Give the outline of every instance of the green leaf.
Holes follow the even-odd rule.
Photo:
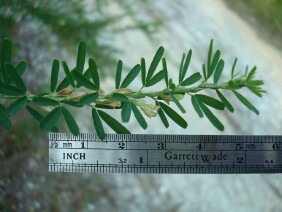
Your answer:
[[[207,67],[210,67],[211,63],[211,59],[213,50],[213,39],[211,39],[208,52]]]
[[[115,81],[116,89],[119,89],[120,87],[121,77],[123,64],[121,60],[119,60],[117,65],[116,76]]]
[[[217,84],[222,74],[222,73],[224,66],[224,62],[221,58],[220,61],[219,61],[215,71],[214,78],[214,83]]]
[[[65,61],[62,61],[63,68],[66,76],[69,83],[72,87],[75,87],[75,84],[73,78],[69,69]]]
[[[167,119],[161,107],[160,109],[159,107],[158,112],[158,113],[162,122],[167,129],[169,126],[168,120]]]
[[[101,140],[105,139],[105,134],[103,126],[100,118],[98,114],[96,109],[94,107],[92,110],[92,117],[95,129],[96,129],[96,132],[98,136]]]
[[[83,72],[83,76],[89,80],[91,77],[90,69],[88,68],[85,72],[84,74]],[[98,69],[98,64],[97,67]]]
[[[26,108],[31,115],[39,122],[43,119],[43,114],[42,116],[39,112],[27,105]]]
[[[124,122],[128,122],[130,120],[131,112],[131,104],[130,102],[126,102],[123,106],[121,112],[122,121]]]
[[[174,96],[174,94],[173,96],[170,92],[170,95],[172,99],[176,105],[180,110],[182,113],[186,113],[185,109],[183,107],[180,103]]]
[[[255,106],[254,106],[243,96],[239,93],[235,91],[233,91],[233,92],[240,101],[249,109],[258,115],[259,115],[259,112]]]
[[[98,66],[94,60],[95,59],[90,58],[89,61],[89,68],[91,75],[93,81],[97,88],[98,89],[100,89],[100,82],[98,70]]]
[[[148,126],[146,122],[146,121],[141,113],[137,107],[133,104],[131,104],[131,107],[135,117],[140,126],[144,129],[146,129]]]
[[[198,102],[199,102],[199,101],[204,103],[205,104],[210,106],[218,110],[224,110],[225,106],[222,102],[209,96],[208,96],[201,94],[195,94],[197,95],[193,95],[197,98]]]
[[[6,63],[5,68],[7,72],[7,73],[11,79],[19,89],[25,92],[26,92],[26,87],[21,77],[14,67],[13,66],[12,64],[8,63]]]
[[[58,92],[64,89],[70,85],[69,80],[65,77],[62,81],[58,86],[56,90],[56,92]]]
[[[264,84],[265,83],[261,80],[252,80],[248,82],[248,85],[253,86],[260,86]]]
[[[169,82],[169,89],[174,90],[175,90],[176,86],[173,82],[173,81],[170,77]]]
[[[146,66],[145,59],[143,58],[141,58],[141,71],[142,85],[145,86],[146,82]]]
[[[237,57],[236,57],[233,63],[231,73],[231,78],[235,77],[234,76],[235,69],[237,62]]]
[[[80,108],[84,106],[80,104],[81,103],[77,101],[65,100],[64,99],[63,103],[71,106]]]
[[[245,72],[245,76],[247,76],[248,72],[248,67],[249,69],[248,65],[246,65]]]
[[[160,105],[164,112],[177,124],[183,128],[187,128],[188,124],[187,123],[181,116],[168,106],[165,104],[161,102],[159,102]]]
[[[108,109],[116,109],[114,110],[119,109],[123,108],[121,106],[117,107],[118,106],[112,106],[101,104],[97,104],[96,103],[95,108]]]
[[[221,51],[217,50],[214,56],[210,66],[208,68],[208,78],[212,75],[217,64],[219,60],[220,56],[220,52]]]
[[[138,64],[136,65],[135,65],[132,69],[127,75],[121,84],[120,88],[126,88],[136,77],[139,74],[140,70],[140,65]]]
[[[54,109],[43,118],[40,122],[40,129],[44,131],[48,131],[52,129],[56,124],[58,120],[60,117],[62,111],[61,107],[57,107]]]
[[[166,84],[167,89],[169,85],[168,82],[168,73],[167,69],[166,60],[167,59],[163,58],[162,61],[163,68],[165,81],[166,83]]]
[[[43,119],[43,114],[42,116],[39,112],[28,106],[26,106],[27,109],[30,114],[39,122]],[[58,128],[54,126],[51,130],[53,132],[58,132],[59,130]]]
[[[202,67],[202,69],[205,81],[207,81],[208,77],[207,79],[207,73],[205,64],[203,64]]]
[[[160,71],[150,80],[146,82],[146,87],[149,87],[154,85],[161,81],[164,77],[164,71],[162,70]]]
[[[4,112],[2,108],[0,108],[0,126],[4,127],[2,128],[9,130],[7,129],[11,129],[12,125],[12,124],[5,112]]]
[[[228,82],[228,88],[231,89],[237,89],[241,87],[237,84],[237,83],[232,80],[231,80],[229,81]]]
[[[83,76],[88,80],[92,79],[91,78],[91,74],[89,68],[83,73]],[[82,86],[78,83],[77,82],[76,88],[80,88]]]
[[[79,135],[80,131],[79,133],[79,130],[78,126],[75,120],[69,111],[64,107],[62,107],[62,112],[65,120],[71,133],[75,135]]]
[[[26,61],[21,61],[17,64],[16,69],[17,73],[18,72],[21,77],[25,71],[27,67],[27,65]]]
[[[1,56],[1,69],[3,69],[5,65],[5,63],[9,63],[11,62],[12,50],[12,44],[11,40],[10,40],[6,38],[2,41],[2,47],[1,51],[2,49]]]
[[[26,96],[23,97],[15,101],[10,105],[7,107],[5,111],[7,115],[12,115],[18,112],[27,104],[27,100]]]
[[[51,71],[51,92],[54,92],[56,88],[57,83],[59,74],[59,62],[56,58],[55,60],[54,58]]]
[[[260,87],[255,87],[258,92],[263,93],[268,93]]]
[[[182,82],[181,83],[180,85],[183,86],[188,86],[193,84],[200,80],[202,77],[200,73],[198,72],[191,75],[191,76],[187,78]]]
[[[224,126],[223,125],[213,113],[209,110],[207,106],[205,106],[202,102],[198,102],[203,112],[209,120],[218,130],[222,131],[224,130]]]
[[[218,96],[227,109],[232,113],[234,112],[234,108],[233,107],[230,103],[219,90],[216,90]]]
[[[259,97],[262,97],[262,93],[256,88],[258,87],[248,86],[246,87],[253,93]]]
[[[117,93],[113,93],[112,97],[114,98],[112,99],[123,102],[128,102],[128,97],[127,97],[123,94]]]
[[[20,96],[25,94],[25,92],[14,86],[10,85],[0,82],[0,93],[5,95],[12,96]]]
[[[2,43],[2,47],[1,51],[2,49],[1,56],[1,68],[4,80],[5,81],[9,80],[8,79],[4,70],[5,70],[5,65],[6,63],[10,63],[11,62],[12,48],[12,44],[10,40],[5,38]]]
[[[76,69],[72,71],[73,76],[74,78],[77,82],[78,83],[83,86],[89,89],[94,90],[98,90],[97,86],[95,85],[89,80],[84,76],[77,70]]]
[[[79,104],[82,105],[89,105],[89,104],[94,102],[99,96],[100,95],[96,92],[97,93],[93,93],[86,96],[84,96],[80,99]]]
[[[255,65],[248,75],[246,81],[248,81],[252,79],[253,79],[254,76],[256,72],[256,67]]]
[[[76,68],[81,74],[83,71],[85,62],[86,52],[86,43],[84,41],[80,41],[78,48],[77,59]]]
[[[192,96],[191,97],[191,101],[194,109],[197,113],[200,118],[203,118],[204,117],[201,109],[198,103],[197,99],[194,95]]]
[[[152,78],[157,67],[164,53],[164,49],[161,45],[157,51],[150,65],[147,76],[146,81],[148,81]]]
[[[182,82],[186,74],[191,60],[192,54],[192,50],[190,49],[188,53],[187,52],[187,56],[183,67],[182,73],[181,80]]]
[[[180,84],[183,80],[182,75],[184,62],[186,55],[187,54],[183,53],[180,66],[179,73],[179,82]]]
[[[116,133],[121,134],[130,134],[130,132],[122,125],[115,119],[106,113],[100,110],[98,110],[98,113],[103,120],[107,123],[107,125],[111,127]]]
[[[45,97],[34,97],[32,100],[33,103],[41,106],[58,106],[59,104],[59,102],[53,99]]]
[[[45,96],[50,94],[46,92],[42,92],[35,95],[38,97],[40,97]]]

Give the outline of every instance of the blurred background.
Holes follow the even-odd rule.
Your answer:
[[[185,119],[189,121],[189,127],[185,130],[170,123],[170,128],[166,130],[157,117],[148,121],[148,130],[143,131],[133,119],[126,126],[132,133],[175,134],[278,134],[282,134],[282,100],[281,96],[282,84],[282,0],[236,0],[184,0],[158,0],[154,1],[144,0],[135,1],[125,0],[50,1],[18,0],[0,0],[0,38],[9,37],[13,42],[13,61],[24,59],[28,61],[28,69],[24,76],[31,92],[40,92],[48,89],[52,59],[57,58],[75,65],[77,45],[81,39],[87,42],[89,55],[97,60],[103,80],[102,88],[108,92],[113,88],[114,76],[118,59],[123,59],[127,71],[143,57],[149,62],[160,45],[165,46],[169,72],[172,79],[177,78],[182,53],[192,49],[193,55],[189,70],[193,72],[199,71],[206,58],[210,39],[214,38],[214,47],[220,49],[226,64],[226,69],[230,70],[235,57],[239,58],[237,71],[244,70],[246,65],[258,67],[258,78],[264,79],[266,93],[261,100],[244,89],[243,93],[260,111],[259,117],[250,112],[231,95],[225,93],[235,107],[235,113],[216,113],[225,126],[224,133],[218,131],[206,120],[199,118],[190,106],[188,99],[182,100],[187,102]],[[48,173],[48,145],[47,134],[40,132],[37,124],[25,111],[13,117],[14,128],[9,131],[0,130],[0,211],[219,211],[282,211],[281,175],[144,175],[122,174],[82,174]],[[95,132],[89,117],[90,111],[74,111],[82,132]],[[139,83],[132,84],[132,89],[139,89]],[[226,71],[223,79],[228,79],[230,72]],[[111,114],[120,119],[119,111]],[[106,129],[108,133],[112,133],[111,129]],[[161,84],[155,88],[163,88]],[[62,131],[67,131],[64,125]]]

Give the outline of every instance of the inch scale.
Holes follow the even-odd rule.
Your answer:
[[[93,133],[86,133],[75,136],[71,134],[59,133],[49,133],[49,172],[83,172],[106,173],[208,173],[282,173],[282,136],[249,136],[193,135],[150,135],[134,134],[128,135],[112,134],[108,134],[103,142]]]

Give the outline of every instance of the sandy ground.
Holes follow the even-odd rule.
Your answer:
[[[53,174],[47,172],[48,157],[45,152],[42,156],[31,154],[29,161],[22,161],[19,167],[9,167],[5,164],[4,170],[19,168],[21,174],[17,176],[6,175],[4,179],[0,181],[0,198],[10,201],[15,211],[48,211],[61,209],[63,211],[206,211],[281,211],[282,207],[280,203],[282,198],[280,175],[137,175],[115,174]],[[217,113],[227,129],[222,133],[218,131],[206,120],[200,120],[190,106],[189,98],[183,101],[188,103],[186,117],[190,125],[185,131],[171,122],[171,127],[167,130],[161,127],[157,129],[151,126],[162,126],[158,118],[148,121],[149,127],[146,133],[189,134],[282,134],[282,100],[281,96],[282,82],[281,71],[282,63],[281,52],[270,45],[257,34],[255,30],[232,11],[220,0],[183,1],[156,0],[146,7],[136,2],[136,9],[141,16],[149,19],[160,18],[165,24],[156,35],[156,40],[151,40],[137,29],[114,36],[112,44],[124,50],[119,56],[129,66],[139,62],[141,56],[145,56],[148,61],[152,58],[157,48],[162,45],[167,49],[165,54],[168,59],[169,74],[175,80],[178,75],[178,68],[182,54],[191,48],[193,52],[192,62],[189,71],[199,71],[202,63],[206,60],[208,46],[211,38],[215,40],[215,47],[220,48],[227,65],[226,68],[230,70],[234,57],[239,57],[238,70],[244,70],[245,64],[258,66],[258,77],[265,80],[265,89],[268,93],[261,99],[253,96],[247,91],[243,92],[257,107],[262,115],[257,116],[246,109],[231,94],[225,93],[235,106],[236,113]],[[77,115],[81,118],[80,125],[85,127],[85,131],[91,131],[92,122],[81,114]],[[133,120],[127,126],[134,133],[145,133]],[[105,79],[106,89],[111,89],[113,79]],[[225,71],[223,78],[228,79],[231,72]],[[108,11],[119,10],[114,4]],[[140,84],[136,83],[131,87],[138,90]],[[39,146],[47,149],[47,145],[44,143]],[[41,140],[47,139],[41,136]]]

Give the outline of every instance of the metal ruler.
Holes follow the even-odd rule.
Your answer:
[[[108,134],[104,141],[99,140],[96,134],[87,133],[74,136],[70,134],[58,133],[49,133],[49,172],[83,172],[106,173],[212,173],[282,173],[282,136],[246,136],[196,135],[148,135],[134,134],[130,135]]]

